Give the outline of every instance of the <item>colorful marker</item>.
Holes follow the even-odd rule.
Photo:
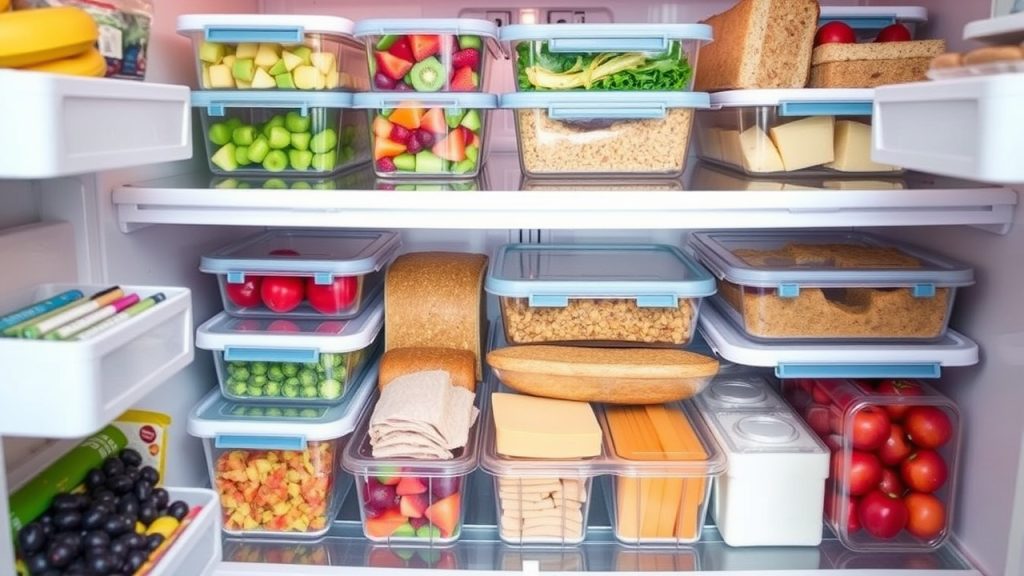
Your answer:
[[[137,303],[118,314],[101,322],[90,328],[78,334],[73,338],[76,340],[81,340],[89,338],[110,328],[125,322],[166,299],[163,293],[158,293]]]
[[[16,325],[53,311],[84,297],[84,294],[79,290],[69,290],[52,297],[33,304],[10,314],[0,317],[0,331],[4,331]]]
[[[116,286],[93,295],[89,300],[77,304],[60,314],[48,318],[24,330],[23,337],[28,338],[40,338],[62,326],[110,304],[124,296],[123,290]]]
[[[45,336],[46,339],[57,340],[64,340],[101,322],[116,315],[120,312],[134,305],[139,302],[139,298],[137,294],[131,294],[117,300],[110,304],[103,307],[61,327]]]

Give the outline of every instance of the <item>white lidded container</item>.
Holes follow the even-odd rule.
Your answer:
[[[760,375],[718,377],[707,392],[697,397],[704,417],[728,461],[728,470],[716,479],[712,500],[712,515],[725,542],[731,546],[817,546],[822,540],[822,519],[820,511],[824,500],[825,482],[829,475],[830,452],[804,423],[776,394]]]

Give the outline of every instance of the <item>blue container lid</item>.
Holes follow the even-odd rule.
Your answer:
[[[487,20],[460,18],[380,18],[362,20],[356,23],[353,32],[354,37],[378,35],[403,34],[445,34],[485,36],[497,40],[498,36],[498,27],[492,22]]]
[[[504,109],[546,109],[550,118],[558,120],[589,119],[651,119],[664,118],[667,110],[673,108],[688,108],[707,109],[710,105],[710,96],[706,93],[667,91],[631,91],[627,92],[609,91],[543,91],[507,93],[501,96],[500,107]]]
[[[313,91],[192,91],[191,96],[191,106],[195,108],[206,108],[212,116],[222,116],[227,108],[255,108],[300,109],[305,115],[308,110],[315,108],[352,108],[353,95],[347,92]]]
[[[498,98],[495,94],[483,93],[427,93],[405,92],[365,92],[355,94],[353,100],[353,107],[361,109],[400,108],[430,108],[434,107],[476,109],[492,109],[498,107]]]
[[[654,244],[550,245],[510,244],[499,248],[491,262],[485,285],[487,292],[503,297],[529,298],[531,307],[565,307],[572,298],[613,298],[636,299],[640,307],[676,307],[679,299],[710,296],[716,292],[714,278],[691,258],[674,246]]]
[[[625,51],[643,51],[629,48],[638,41],[652,39],[665,40],[665,45],[661,50],[667,49],[667,40],[692,40],[709,41],[713,40],[713,31],[711,25],[701,24],[550,24],[534,25],[521,24],[502,27],[500,31],[500,39],[507,42],[522,41],[581,40],[602,40],[599,50],[608,52]],[[619,42],[626,47],[620,49]],[[640,49],[643,43],[636,45]]]

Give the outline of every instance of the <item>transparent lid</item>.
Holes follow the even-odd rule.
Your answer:
[[[434,107],[476,109],[492,109],[498,107],[498,98],[495,94],[481,93],[453,92],[431,93],[386,92],[366,92],[354,94],[353,107],[359,109],[404,108],[429,108]]]
[[[400,247],[400,237],[396,232],[377,230],[317,231],[313,230],[274,230],[249,237],[201,258],[200,270],[207,273],[235,275],[254,274],[286,274],[310,276],[324,276],[324,283],[329,283],[334,276],[350,276],[367,274],[383,269]]]
[[[505,42],[526,41],[546,41],[560,43],[564,41],[578,41],[565,43],[565,48],[559,51],[567,52],[578,51],[582,52],[593,51],[613,52],[622,51],[660,52],[668,49],[667,40],[693,40],[710,41],[714,38],[711,26],[704,24],[684,24],[522,24],[506,26],[500,29],[500,39]],[[592,47],[587,44],[576,42],[592,42],[601,45]]]
[[[855,29],[870,29],[881,28],[897,22],[918,23],[927,22],[928,18],[927,8],[920,6],[820,6],[819,25],[833,21],[841,21],[845,22]]]
[[[828,450],[800,419],[787,409],[776,411],[751,412],[747,411],[704,411],[705,416],[724,450],[729,454],[794,453],[825,454]]]
[[[705,391],[697,397],[700,403],[708,410],[754,410],[761,411],[781,408],[785,406],[773,390],[771,386],[763,376],[754,374],[743,374],[725,375],[721,374],[716,377]]]
[[[225,399],[218,388],[213,390],[193,409],[188,420],[188,431],[192,436],[215,439],[215,447],[223,448],[278,449],[297,450],[304,449],[307,442],[337,439],[350,434],[355,427],[357,420],[375,391],[378,372],[377,359],[373,358],[353,391],[337,406],[286,404],[276,407],[265,402],[249,403]]]
[[[226,109],[240,108],[249,109],[255,108],[266,109],[299,109],[302,115],[308,115],[309,110],[317,108],[352,108],[353,95],[347,92],[287,91],[233,91],[192,91],[191,96],[191,105],[195,108],[206,108],[209,114],[216,117],[224,115]]]
[[[315,362],[318,352],[339,353],[361,350],[372,344],[382,329],[384,312],[382,294],[370,302],[357,316],[348,320],[295,320],[283,318],[278,320],[232,317],[223,311],[201,325],[196,334],[196,345],[199,349],[225,351],[226,360],[231,361],[233,354],[253,350],[289,352],[308,351],[312,353],[310,358],[305,358],[300,361]],[[277,361],[290,361],[285,358]]]
[[[665,108],[708,108],[711,100],[707,93],[672,91],[573,91],[561,92],[543,91],[541,92],[519,92],[503,94],[500,99],[501,108],[513,109],[524,108],[532,109],[537,108],[549,109],[557,119],[559,110],[571,110],[579,114],[586,112],[590,118],[624,117],[653,117],[639,114],[649,111],[662,113],[658,117],[664,117]]]
[[[442,34],[473,35],[482,36],[493,39],[498,39],[498,28],[493,22],[486,20],[462,18],[378,18],[361,20],[355,25],[353,34],[357,37],[377,35],[404,34]]]
[[[710,94],[710,105],[712,109],[765,106],[778,108],[778,114],[785,117],[826,116],[871,116],[875,91],[871,89],[862,89],[803,88],[799,89],[768,89],[732,90]]]
[[[934,286],[963,286],[973,284],[973,270],[968,266],[910,245],[888,240],[868,233],[835,231],[805,232],[759,231],[755,232],[697,232],[690,236],[689,244],[701,261],[718,277],[743,286],[778,287],[785,285],[821,287],[896,286],[915,286],[915,296],[926,297],[934,294]]]
[[[342,17],[314,15],[276,14],[191,14],[178,16],[177,31],[181,33],[185,32],[204,31],[209,41],[237,42],[260,42],[301,43],[303,35],[309,33],[322,33],[340,35],[352,35],[354,27],[353,21]]]
[[[704,297],[715,293],[715,281],[706,270],[675,246],[646,244],[584,245],[538,244],[510,244],[500,247],[491,261],[485,285],[487,291],[498,296],[529,298],[531,306],[565,307],[570,298],[635,298],[639,307],[675,307],[680,298]]]

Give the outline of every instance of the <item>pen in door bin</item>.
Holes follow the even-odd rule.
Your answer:
[[[88,314],[72,322],[66,324],[45,336],[46,339],[55,340],[61,340],[68,339],[80,332],[92,327],[98,323],[115,315],[139,302],[139,298],[137,294],[130,294],[119,299],[114,302]]]
[[[92,337],[108,329],[125,322],[166,299],[164,293],[159,293],[142,300],[114,316],[103,321],[74,336],[74,340],[81,340]]]
[[[95,294],[88,300],[77,304],[61,313],[36,323],[23,331],[22,337],[35,339],[43,337],[48,333],[91,312],[108,305],[125,295],[123,291],[118,285]]]
[[[56,310],[85,296],[80,290],[69,290],[43,300],[32,304],[9,314],[0,317],[0,331],[4,331],[16,325]]]

